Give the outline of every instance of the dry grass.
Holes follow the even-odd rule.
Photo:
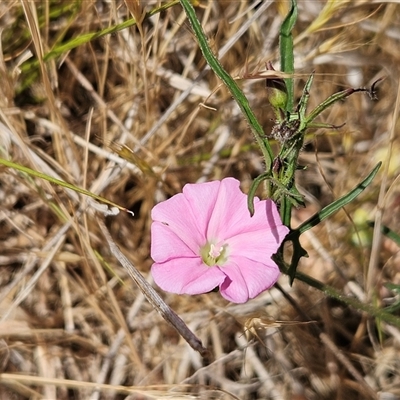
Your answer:
[[[284,275],[280,283],[315,324],[299,325],[269,323],[265,316],[279,320],[299,320],[299,314],[276,288],[243,305],[230,305],[217,292],[193,297],[161,294],[212,352],[210,360],[202,360],[150,306],[111,253],[96,220],[105,218],[88,198],[3,166],[0,171],[0,399],[343,399],[400,399],[400,333],[398,329],[368,317],[297,281],[290,288]],[[126,1],[38,2],[10,0],[0,3],[2,50],[0,54],[0,156],[99,194],[135,212],[135,216],[124,213],[104,219],[113,239],[150,282],[149,231],[151,210],[154,204],[179,191],[185,183],[236,176],[245,190],[262,170],[262,160],[247,126],[228,93],[211,72],[203,72],[206,66],[179,4],[132,27],[80,46],[44,64],[42,58],[55,44],[120,23],[130,17]],[[301,270],[358,298],[383,307],[398,299],[382,285],[386,282],[400,283],[400,248],[365,226],[365,220],[380,219],[393,230],[400,233],[399,138],[395,105],[398,97],[400,52],[400,7],[397,2],[361,1],[335,1],[336,6],[318,17],[325,1],[299,1],[299,20],[295,27],[297,73],[296,90],[299,95],[307,75],[314,69],[316,76],[309,103],[314,106],[332,93],[348,86],[367,86],[382,75],[388,77],[379,87],[379,102],[357,94],[323,114],[322,121],[345,126],[337,131],[318,131],[310,136],[300,160],[308,169],[299,173],[298,181],[307,200],[307,208],[294,211],[295,225],[355,186],[379,160],[393,162],[354,203],[303,237],[310,256],[301,262]],[[202,1],[197,13],[216,53],[232,40],[232,45],[222,58],[222,63],[233,76],[237,76],[266,133],[271,129],[273,114],[267,104],[264,81],[245,77],[263,70],[266,61],[272,60],[277,68],[278,31],[287,2],[272,2],[250,26],[245,25],[255,12],[254,1]],[[29,49],[39,61],[37,69],[21,73]],[[134,150],[134,164],[127,163],[115,154],[126,155],[123,144]],[[142,2],[146,11],[154,9],[161,2],[152,0]],[[132,13],[141,14],[130,1]]]

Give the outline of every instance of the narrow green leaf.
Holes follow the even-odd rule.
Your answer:
[[[337,102],[345,99],[351,95],[358,92],[365,92],[369,93],[372,99],[374,86],[383,79],[381,78],[374,82],[371,89],[365,88],[350,88],[333,94],[321,103],[313,110],[310,113],[307,117],[305,121],[307,127],[319,114],[320,114],[332,105]]]
[[[333,214],[352,201],[363,191],[367,188],[374,178],[378,171],[382,163],[380,161],[365,179],[355,188],[347,194],[325,207],[302,224],[288,235],[288,239],[291,240],[292,235],[294,237],[297,231],[299,235],[315,226]]]
[[[290,232],[285,239],[285,242],[290,240],[293,244],[293,251],[290,265],[286,272],[289,276],[291,285],[297,274],[297,267],[301,257],[307,256],[307,251],[300,245],[300,235],[309,229],[315,226],[353,200],[370,184],[381,166],[381,163],[378,163],[368,176],[354,189],[344,196],[324,208],[298,227]]]

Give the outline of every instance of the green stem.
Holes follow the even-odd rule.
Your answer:
[[[356,89],[350,88],[334,94],[321,103],[313,110],[311,112],[305,119],[305,125],[307,126],[320,114],[325,110],[335,103],[348,97],[354,93],[359,92],[368,92],[369,90],[365,88],[358,88]]]
[[[282,24],[279,37],[280,42],[279,45],[280,50],[281,70],[286,73],[290,74],[294,74],[294,60],[293,39],[292,30],[296,22],[298,13],[296,0],[291,0],[291,7],[288,14]],[[291,220],[292,201],[286,196],[282,196],[280,203],[280,215],[284,225],[290,228]],[[294,99],[294,79],[293,76],[285,79],[285,82],[287,90],[287,96],[286,111],[290,113],[293,111]],[[297,163],[297,157],[295,161]]]
[[[334,288],[319,281],[305,274],[296,271],[296,279],[297,279],[321,291],[326,295],[339,301],[360,311],[366,312],[368,314],[376,318],[380,318],[381,320],[398,327],[400,327],[400,318],[393,315],[384,310],[376,308],[368,304],[362,302],[353,297],[346,296],[339,291]]]
[[[299,272],[295,272],[295,278],[324,293],[325,295],[335,299],[353,308],[366,313],[372,316],[395,326],[400,327],[400,318],[390,313],[385,310],[376,308],[368,304],[362,302],[353,297],[347,296],[342,293],[338,290],[315,279],[306,274]],[[289,274],[289,267],[283,259],[282,254],[277,254],[274,258],[275,262],[279,265],[281,272],[285,274]]]
[[[281,27],[280,34],[279,39],[280,37],[280,48],[281,70],[286,73],[290,74],[294,74],[294,64],[293,41],[293,37],[291,32],[294,26],[297,19],[297,4],[295,0],[291,0],[291,7],[288,14],[285,19]],[[293,77],[285,79],[287,90],[288,98],[287,100],[286,111],[292,112],[293,108],[294,100],[294,81]]]
[[[279,211],[280,211],[280,215],[283,223],[286,226],[290,229],[291,227],[291,217],[292,203],[290,199],[286,196],[282,196],[282,198]]]
[[[262,128],[251,109],[246,97],[242,91],[233,79],[224,69],[219,61],[213,53],[208,44],[207,39],[190,0],[179,0],[182,6],[192,27],[194,33],[198,41],[198,43],[204,57],[211,68],[226,86],[239,106],[250,126],[252,132],[263,154],[266,164],[266,171],[270,171],[272,166],[273,156],[272,150],[268,142],[263,139],[265,134]]]

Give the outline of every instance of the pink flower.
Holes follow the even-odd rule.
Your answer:
[[[161,289],[173,293],[194,295],[208,292],[219,286],[220,294],[228,300],[237,303],[244,303],[274,285],[280,274],[279,268],[271,258],[278,249],[289,230],[281,221],[276,205],[270,200],[260,200],[255,198],[255,212],[252,218],[247,207],[247,197],[240,189],[240,182],[233,178],[226,178],[221,181],[185,185],[182,193],[158,204],[152,209],[151,244],[151,256],[155,262],[151,270],[154,280]]]

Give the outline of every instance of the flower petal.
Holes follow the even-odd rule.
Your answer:
[[[196,253],[168,226],[163,223],[157,222],[153,222],[151,228],[151,256],[153,260],[159,263],[162,263],[172,258],[181,257],[193,257],[198,256],[198,252]]]
[[[240,182],[233,178],[226,178],[221,181],[219,188],[212,215],[210,216],[210,220],[207,232],[207,238],[210,240],[222,240],[236,234],[237,230],[235,228],[243,218],[251,218],[246,203],[246,196],[240,189]]]
[[[183,194],[177,194],[169,199],[160,203],[153,207],[151,215],[153,221],[163,224],[165,226],[186,244],[186,245],[194,254],[198,254],[200,246],[204,245],[206,238],[201,232],[198,226],[198,222],[194,219],[190,204]],[[152,232],[152,239],[158,239],[158,243],[162,243],[163,237],[158,238],[159,230]],[[157,225],[152,225],[152,229],[157,227]],[[165,238],[165,243],[167,246],[167,239]]]
[[[188,294],[192,295],[196,294],[207,293],[220,285],[225,280],[225,274],[217,267],[209,267],[204,264],[199,256],[192,258],[180,258],[172,259],[164,263],[155,263],[152,265],[151,272],[155,282],[160,288],[166,291],[179,294]]]
[[[278,267],[271,259],[266,263],[259,262],[240,256],[235,256],[230,258],[229,263],[230,264],[220,268],[226,274],[227,278],[220,287],[221,295],[228,300],[237,303],[243,303],[256,296],[273,286],[281,275]]]
[[[240,182],[233,178],[226,178],[221,181],[213,213],[211,216],[207,234],[208,239],[224,240],[244,232],[248,232],[262,229],[270,231],[278,242],[279,238],[274,227],[282,226],[282,222],[279,213],[275,204],[272,200],[263,200],[261,201],[257,198],[254,199],[255,209],[255,214],[251,217],[247,207],[247,197],[240,189]]]
[[[262,226],[266,223],[270,232],[277,242],[281,243],[289,231],[287,227],[283,225],[279,212],[275,203],[272,200],[268,199],[266,200],[258,201],[255,205],[255,211],[253,217],[250,218],[255,220],[251,224],[252,227],[258,226]],[[283,227],[286,232],[282,238],[281,234],[282,230],[277,230],[278,227]]]
[[[199,232],[206,237],[207,230],[210,218],[215,207],[218,194],[221,183],[220,181],[213,181],[199,184],[188,184],[183,187],[183,194],[190,208],[193,220],[194,221]],[[206,243],[202,243],[203,246]]]
[[[289,230],[286,226],[282,225],[270,230],[266,228],[254,231],[248,231],[232,237],[227,240],[230,256],[242,256],[255,261],[267,263],[271,258],[272,255],[276,253],[286,235],[288,234]]]

